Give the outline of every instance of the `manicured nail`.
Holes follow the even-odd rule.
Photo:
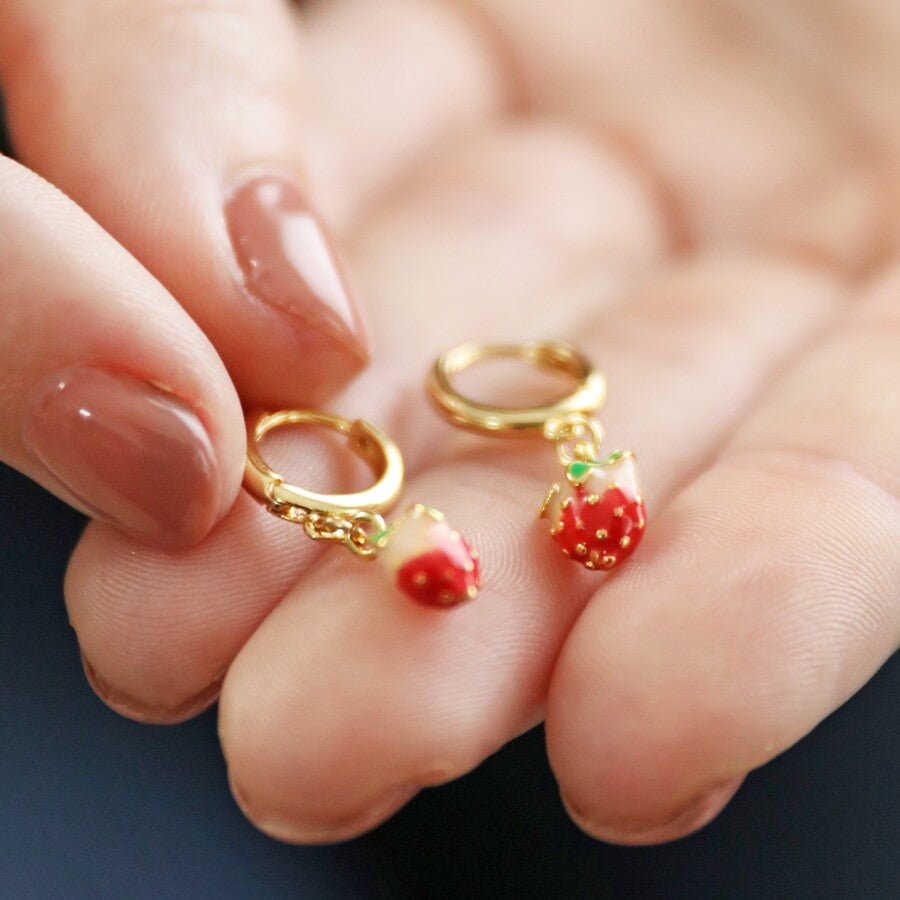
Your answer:
[[[191,544],[202,538],[213,524],[219,510],[219,480],[211,438],[195,413],[173,395],[131,376],[89,367],[71,369],[45,384],[31,402],[23,427],[23,442],[51,476],[91,514],[153,543],[169,547]]]
[[[325,228],[296,185],[283,177],[265,176],[254,178],[242,184],[228,198],[225,208],[227,224],[236,257],[242,271],[246,289],[258,299],[299,319],[318,341],[349,357],[355,370],[368,361],[368,343],[358,309]]]
[[[700,793],[670,816],[661,821],[620,820],[616,822],[603,822],[575,808],[563,797],[563,802],[569,815],[578,827],[595,838],[610,843],[624,845],[646,845],[663,843],[684,837],[708,824],[725,806],[738,789],[743,779],[737,778]]]

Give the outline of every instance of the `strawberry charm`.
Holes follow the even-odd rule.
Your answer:
[[[642,539],[646,523],[646,509],[638,487],[633,454],[627,451],[615,451],[603,460],[573,460],[566,467],[567,486],[553,485],[540,514],[552,521],[551,534],[565,555],[591,570],[611,569],[632,554]]]
[[[440,511],[417,503],[389,525],[383,514],[394,505],[403,485],[404,467],[400,450],[386,434],[365,420],[354,420],[322,411],[299,409],[286,409],[247,418],[247,450],[243,484],[246,491],[273,515],[301,527],[307,538],[346,547],[356,558],[379,561],[402,593],[420,606],[444,610],[475,598],[482,584],[477,552],[447,522]],[[372,486],[352,493],[323,494],[288,482],[262,457],[260,443],[272,429],[307,424],[327,428],[345,437],[350,450],[367,463],[376,479]]]
[[[481,585],[481,576],[477,553],[460,534],[448,525],[442,513],[432,508],[417,504],[398,519],[381,535],[374,537],[379,550],[378,559],[393,577],[398,588],[416,603],[428,607],[449,608],[475,597]]]

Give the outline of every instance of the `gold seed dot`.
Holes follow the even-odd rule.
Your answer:
[[[562,531],[562,527],[561,523],[558,523],[550,528],[550,535],[554,536],[558,535]]]
[[[602,541],[608,539],[608,531],[604,529],[600,529],[596,531],[596,536],[598,540]]]
[[[596,569],[596,565],[593,561],[589,560],[588,560],[584,562],[585,569],[586,568],[592,570]]]
[[[570,557],[571,555],[567,548],[562,548],[562,552],[566,557]]]
[[[577,520],[576,518],[576,529],[579,530],[584,530],[585,526],[584,522],[582,519],[578,518]]]
[[[467,560],[464,566],[464,570],[469,573],[473,572],[475,567],[473,562],[471,560]]]
[[[615,556],[611,555],[607,555],[603,557],[603,564],[605,568],[609,568],[616,564],[617,560]]]
[[[421,587],[427,584],[428,580],[427,574],[424,572],[417,572],[414,576],[413,580],[416,585]]]
[[[590,554],[590,560],[596,563],[599,559],[600,553],[596,550],[592,550]]]
[[[470,585],[467,589],[466,593],[469,599],[473,599],[477,596],[478,592],[478,587],[475,585]]]
[[[477,550],[473,548],[471,549],[470,550],[470,555],[473,560],[478,560],[479,558],[479,554]]]
[[[561,505],[563,509],[567,509],[571,506],[573,501],[571,497],[567,497],[563,501]]]
[[[456,595],[453,591],[447,590],[442,590],[439,594],[440,601],[446,604],[452,603],[456,599]]]
[[[625,548],[630,545],[631,541],[629,536],[623,536],[619,541],[619,547]]]
[[[587,553],[587,549],[586,545],[582,543],[578,543],[576,546],[576,552],[579,556],[583,556]]]
[[[599,501],[599,495],[595,494],[590,494],[587,498],[587,503],[591,505],[596,505]]]
[[[614,509],[614,516],[617,517],[622,517],[624,514],[624,507],[620,506]]]

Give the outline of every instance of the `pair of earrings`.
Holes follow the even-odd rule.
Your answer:
[[[310,539],[339,542],[360,558],[380,560],[401,591],[417,604],[445,609],[475,597],[482,583],[478,554],[436,509],[416,504],[388,525],[383,515],[395,504],[403,486],[404,468],[400,450],[388,436],[367,422],[306,410],[285,410],[248,420],[248,449],[243,486],[272,513],[302,526]],[[552,485],[540,509],[540,516],[551,521],[550,533],[565,555],[591,570],[609,570],[625,560],[638,546],[646,526],[646,509],[638,488],[634,457],[630,451],[615,451],[602,457],[599,449],[604,436],[601,424],[590,417],[606,400],[605,380],[581,352],[561,342],[512,345],[466,343],[437,358],[426,386],[438,410],[455,426],[495,436],[540,435],[556,444],[557,456],[565,471],[565,481]],[[377,480],[369,489],[349,494],[319,494],[288,483],[263,460],[258,444],[274,428],[302,424],[324,426],[347,437],[349,448],[368,464]],[[453,376],[482,360],[509,356],[567,376],[576,382],[570,394],[548,405],[512,408],[493,407],[464,397],[452,384]]]

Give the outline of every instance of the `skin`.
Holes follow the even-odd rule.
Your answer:
[[[458,778],[523,730],[545,720],[549,757],[571,816],[588,833],[619,844],[667,842],[701,827],[723,808],[746,774],[793,744],[864,684],[896,647],[900,633],[900,377],[896,349],[900,325],[898,9],[886,2],[603,2],[356,0],[314,3],[301,25],[279,2],[145,2],[136,16],[95,0],[53,4],[0,2],[0,68],[19,165],[0,159],[2,230],[27,235],[4,260],[17,283],[1,316],[26,324],[2,374],[0,437],[5,460],[40,479],[17,443],[22,411],[16,388],[83,343],[106,339],[131,365],[206,410],[220,461],[219,521],[202,542],[177,550],[154,549],[102,522],[89,524],[67,572],[66,600],[93,687],[112,708],[144,722],[179,722],[219,700],[219,730],[236,802],[260,829],[294,843],[344,840],[379,824],[423,787]],[[228,260],[204,223],[231,171],[250,162],[293,166],[342,240],[352,279],[366,296],[374,362],[327,407],[381,425],[403,446],[409,473],[406,498],[436,506],[481,549],[486,583],[478,601],[443,616],[411,607],[367,566],[310,542],[238,491],[244,446],[240,403],[304,406],[316,372],[265,372],[258,345],[236,354],[226,332],[236,313],[207,289]],[[608,375],[607,444],[636,450],[650,517],[646,540],[625,568],[608,577],[586,574],[559,555],[534,513],[556,470],[551,448],[539,441],[512,444],[460,434],[430,412],[420,382],[435,354],[463,339],[531,339],[573,337]],[[273,441],[277,466],[327,490],[357,477],[331,443]],[[46,285],[76,278],[75,316],[57,335]]]

